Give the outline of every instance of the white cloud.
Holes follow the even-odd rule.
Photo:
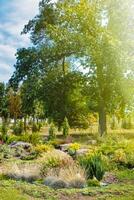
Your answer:
[[[6,45],[0,44],[0,58],[4,58],[6,56],[9,58],[7,59],[13,60],[13,58],[15,54],[16,50],[13,46],[9,45]]]
[[[2,9],[4,8],[5,10],[4,17],[3,15],[1,19],[0,17],[0,81],[2,80],[7,81],[10,77],[13,70],[13,63],[15,63],[15,53],[18,48],[25,47],[29,46],[30,42],[29,37],[28,35],[20,35],[21,31],[22,31],[25,24],[37,14],[38,14],[38,5],[40,0],[14,0],[10,1],[5,1],[4,6]],[[3,78],[4,69],[5,67],[5,71],[6,75],[5,74]]]
[[[4,62],[1,61],[0,64],[1,74],[4,74],[4,72],[8,73],[7,72],[9,73],[11,70],[11,66],[10,66]]]
[[[11,76],[13,72],[13,69],[10,64],[6,63],[2,61],[0,61],[0,82],[3,82],[8,80]]]

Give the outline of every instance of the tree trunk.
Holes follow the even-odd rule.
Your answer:
[[[100,136],[102,136],[107,133],[107,126],[106,115],[105,106],[103,100],[100,101],[99,110],[99,130]]]

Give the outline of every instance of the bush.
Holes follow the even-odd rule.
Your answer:
[[[63,131],[63,136],[66,137],[69,135],[69,131],[70,127],[68,121],[69,120],[65,117],[62,125]]]
[[[114,154],[113,161],[121,165],[128,163],[127,162],[126,154],[125,153],[123,149],[120,149],[116,150]]]
[[[114,130],[118,128],[117,123],[116,117],[114,116],[111,121],[110,126],[112,130]]]
[[[7,159],[12,157],[14,153],[14,152],[10,147],[5,144],[6,145],[0,145],[0,149],[1,159],[6,158]]]
[[[134,160],[133,147],[131,147],[131,142],[128,142],[127,146],[123,148],[118,149],[114,152],[112,160],[113,161],[119,166],[122,166],[127,168],[130,169],[134,168]]]
[[[132,129],[133,127],[133,126],[132,122],[131,117],[129,117],[122,120],[122,128],[125,129]]]
[[[39,144],[41,139],[39,134],[36,132],[37,133],[28,134],[30,133],[25,133],[19,136],[14,135],[10,135],[8,138],[7,143],[9,144],[16,141],[21,141],[30,143],[34,145]]]
[[[33,160],[37,158],[37,153],[36,152],[32,152],[28,154],[25,154],[25,153],[21,155],[20,159],[23,160]]]
[[[9,136],[8,137],[7,144],[9,144],[13,142],[16,142],[20,140],[20,137],[15,135],[11,135]]]
[[[68,150],[69,154],[71,155],[75,155],[77,150],[81,149],[80,148],[80,144],[76,143],[73,143],[69,145]]]
[[[111,141],[107,142],[100,147],[99,151],[106,155],[109,160],[110,163],[111,161],[111,165],[118,167],[123,166],[121,167],[132,168],[134,167],[134,153],[133,155],[134,149],[134,141],[133,139],[129,140],[121,139],[121,136],[120,138],[114,141]]]
[[[39,127],[38,124],[34,123],[32,125],[32,133],[35,133],[39,131]]]
[[[1,137],[2,141],[6,142],[8,138],[7,131],[8,133],[8,128],[6,123],[2,123],[1,132],[2,133]]]
[[[54,123],[52,122],[49,129],[49,140],[52,140],[56,138],[56,129]]]
[[[49,140],[48,144],[52,145],[56,148],[57,148],[61,147],[59,146],[66,143],[65,142],[63,139],[55,139],[50,141]]]
[[[79,160],[80,165],[86,170],[87,175],[88,179],[93,179],[95,176],[98,181],[102,180],[103,177],[105,172],[104,163],[104,162],[100,153],[94,153],[96,154],[87,155],[80,157]]]
[[[87,182],[87,186],[90,187],[95,187],[100,186],[100,182],[95,178],[93,179],[88,179]]]
[[[24,126],[22,121],[18,122],[14,127],[13,125],[13,133],[16,135],[21,135],[22,134],[24,130]]]
[[[133,169],[134,167],[134,153],[130,152],[132,153],[128,153],[127,156],[127,165],[126,165],[128,169]]]
[[[63,168],[61,167],[69,166],[72,162],[73,164],[73,159],[67,154],[61,151],[57,150],[52,150],[54,151],[50,151],[46,153],[45,152],[42,158],[43,162],[43,163],[41,171],[42,175],[44,176],[48,175],[48,172],[50,172],[50,169]]]
[[[29,135],[29,140],[28,138],[29,142],[30,143],[34,145],[36,145],[40,143],[41,139],[39,133],[35,132]]]
[[[43,144],[39,144],[41,145],[37,145],[35,148],[35,151],[39,154],[50,151],[52,148],[52,146],[51,145]]]
[[[39,122],[38,125],[38,131],[40,131],[42,127],[43,126],[41,122]]]

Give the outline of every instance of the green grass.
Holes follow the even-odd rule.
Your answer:
[[[117,177],[120,181],[126,181],[130,180],[134,181],[134,170],[124,169],[125,170],[117,171],[115,173]]]
[[[27,183],[27,182],[11,180],[12,179],[6,180],[1,180],[0,183],[0,200],[64,200],[64,197],[66,197],[66,200],[82,199],[90,200],[94,199],[95,200],[118,200],[116,199],[125,200],[134,200],[134,188],[133,179],[134,174],[132,172],[132,176],[130,175],[130,171],[126,170],[122,170],[124,171],[116,172],[117,178],[118,176],[120,182],[116,184],[112,184],[107,186],[99,187],[91,187],[83,189],[72,189],[54,190],[50,188],[43,185],[37,183],[33,184]]]
[[[31,184],[26,182],[13,180],[9,179],[5,179],[8,177],[0,176],[0,200],[65,200],[73,200],[77,199],[82,200],[116,200],[134,200],[134,170],[123,169],[121,170],[117,170],[113,172],[117,177],[119,181],[118,183],[109,185],[104,187],[90,187],[83,189],[72,189],[54,190],[39,183]],[[83,134],[78,134],[76,135],[72,135],[74,140],[82,144],[86,144],[92,139],[99,139],[94,135],[89,134],[81,135]],[[3,161],[2,165],[4,166],[4,164],[9,164],[13,162],[22,163],[26,162],[34,163],[32,162],[38,162],[38,158],[36,161],[35,160],[29,161],[22,161],[18,159],[11,159]],[[110,133],[107,137],[103,138],[101,138],[100,144],[105,140],[109,139],[109,138]],[[129,139],[133,140],[133,133],[129,134]],[[114,133],[111,137],[112,137],[117,134]],[[60,135],[59,138],[63,138]]]
[[[23,194],[17,190],[12,188],[5,188],[1,187],[0,190],[0,200],[26,200],[29,198],[27,197]]]

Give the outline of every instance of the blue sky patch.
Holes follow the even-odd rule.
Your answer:
[[[38,13],[38,8],[39,0],[0,0],[0,81],[5,82],[7,82],[11,76],[14,70],[14,65],[16,61],[15,56],[16,51],[18,48],[25,47],[29,46],[30,42],[29,37],[28,35],[22,35],[20,34],[23,29],[24,25]]]

